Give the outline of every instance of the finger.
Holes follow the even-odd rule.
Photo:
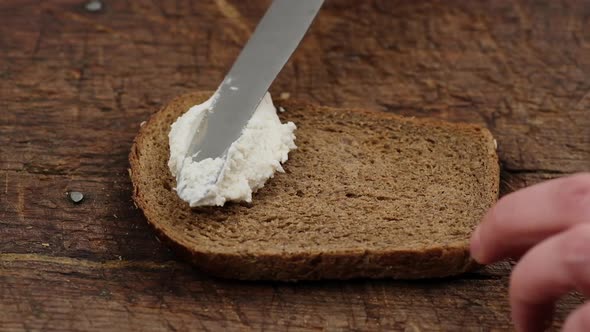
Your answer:
[[[590,331],[590,303],[586,303],[581,307],[577,309],[567,317],[566,321],[562,330],[564,332],[585,332]]]
[[[542,329],[546,320],[552,312],[555,301],[568,292],[575,289],[587,295],[590,295],[590,224],[583,224],[572,228],[567,231],[554,236],[540,243],[524,255],[513,271],[510,284],[510,299],[513,320],[519,331],[536,331]]]
[[[590,222],[590,173],[585,173],[549,181],[526,188],[503,197],[486,215],[472,236],[471,243],[471,254],[480,263],[487,264],[504,258],[520,256],[530,248],[544,239],[579,223]]]

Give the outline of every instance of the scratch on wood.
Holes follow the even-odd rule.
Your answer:
[[[20,183],[18,183],[17,188],[17,213],[21,222],[22,221],[24,220],[24,212],[25,198],[24,189]]]
[[[87,24],[93,28],[97,31],[110,33],[112,35],[118,38],[130,39],[130,38],[104,25],[96,23],[93,21],[77,14],[70,12],[65,11],[61,12],[52,12],[52,14],[56,15],[62,15],[66,18],[82,23]]]
[[[166,18],[163,12],[161,7],[154,3],[154,6],[157,7],[160,12],[160,15],[154,15],[151,11],[147,10],[142,7],[137,5],[135,1],[131,1],[130,4],[132,12],[139,14],[145,18],[157,24],[158,24],[158,28],[162,28],[167,30],[173,33],[178,34],[191,40],[197,40],[198,36],[191,29],[186,27],[182,27]]]
[[[243,17],[237,9],[236,7],[229,3],[225,0],[215,0],[215,2],[220,11],[225,17],[229,19],[231,23],[235,25],[241,32],[247,36],[251,34],[250,28],[247,25]]]
[[[104,64],[104,47],[101,46],[97,48],[97,61],[98,65],[103,66]]]
[[[114,269],[137,268],[156,270],[169,268],[180,265],[178,263],[173,261],[163,262],[162,263],[147,261],[128,261],[116,259],[99,262],[92,261],[67,257],[58,257],[35,254],[27,254],[8,253],[4,254],[0,254],[0,262],[30,262],[49,263],[77,267],[82,267],[90,269]]]
[[[500,40],[493,34],[493,30],[491,24],[485,20],[482,20],[482,25],[487,36],[493,47],[497,53],[498,60],[500,60],[502,64],[502,68],[506,70],[508,74],[508,81],[512,83],[514,82],[514,73],[509,64],[508,60],[510,57],[504,49],[501,44]]]
[[[529,15],[524,11],[520,3],[516,2],[514,4],[514,11],[517,15],[520,21],[520,26],[526,31],[530,31],[531,29],[531,24],[529,19]]]
[[[586,109],[586,105],[585,104],[586,102],[590,102],[590,90],[586,92],[585,92],[579,100],[575,103],[574,110],[578,110],[582,111]],[[561,112],[570,115],[570,119],[571,119],[571,115],[565,112]]]
[[[8,184],[8,174],[5,172],[3,172],[5,180],[5,186],[4,195],[2,196],[0,196],[0,205],[4,205],[4,207],[2,210],[2,218],[4,218],[8,209]]]
[[[35,40],[35,42],[32,53],[32,59],[36,56],[40,49],[41,43],[43,37],[44,25],[44,12],[42,9],[39,15],[39,29],[37,37]]]
[[[408,323],[407,321],[406,331],[419,332],[421,332],[422,331],[420,327],[413,322],[409,321]]]

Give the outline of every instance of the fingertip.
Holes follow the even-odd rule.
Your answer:
[[[482,242],[481,237],[481,226],[478,226],[473,233],[470,240],[470,253],[471,255],[478,263],[483,264],[485,263],[485,258],[483,250]]]
[[[516,332],[543,331],[547,331],[553,324],[554,305],[549,303],[534,305],[530,307],[525,306],[521,303],[511,303],[511,309],[512,322]]]
[[[581,307],[577,309],[567,318],[562,330],[562,331],[566,332],[587,331],[590,329],[590,303],[586,303]]]

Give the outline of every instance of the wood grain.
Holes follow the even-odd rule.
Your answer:
[[[366,281],[288,284],[244,283],[211,279],[181,262],[157,240],[130,199],[131,186],[127,174],[127,154],[140,123],[172,97],[191,90],[215,89],[270,1],[209,0],[205,1],[105,1],[100,12],[88,12],[82,0],[5,0],[0,3],[0,231],[0,329],[8,331],[123,330],[331,330],[482,331],[511,330],[507,295],[510,267],[506,262],[460,278],[417,282]],[[273,95],[288,92],[291,96],[331,106],[361,107],[413,116],[431,116],[453,121],[487,124],[497,138],[504,168],[502,190],[506,193],[546,179],[590,169],[590,6],[582,1],[377,1],[329,0],[305,40],[272,87]],[[562,301],[558,310],[556,326],[584,299],[575,293]],[[85,193],[85,201],[75,206],[64,194],[71,189]]]

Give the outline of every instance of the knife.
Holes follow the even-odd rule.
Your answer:
[[[211,106],[191,141],[187,155],[193,157],[193,161],[197,162],[209,158],[226,157],[230,145],[239,138],[244,128],[262,100],[274,80],[301,41],[325,0],[274,0],[257,26],[253,34],[213,96]]]

